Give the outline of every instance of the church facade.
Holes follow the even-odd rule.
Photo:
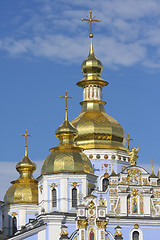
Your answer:
[[[76,84],[83,89],[83,101],[80,103],[82,107],[80,115],[71,122],[69,122],[67,101],[69,97],[67,93],[62,97],[66,100],[65,116],[65,120],[55,132],[56,137],[59,139],[59,145],[51,149],[49,154],[44,161],[41,170],[40,176],[35,180],[31,174],[36,170],[36,166],[28,156],[27,147],[27,139],[30,135],[26,131],[23,135],[25,138],[25,155],[16,166],[16,169],[19,173],[19,178],[11,182],[11,186],[7,191],[4,197],[4,202],[1,207],[2,217],[2,239],[53,240],[65,239],[78,240],[105,240],[114,239],[118,240],[122,239],[127,240],[149,240],[152,238],[158,239],[160,232],[160,176],[155,175],[152,166],[152,172],[148,173],[145,169],[137,165],[137,161],[139,148],[134,148],[130,149],[129,143],[132,139],[126,136],[125,131],[119,123],[105,112],[104,107],[105,103],[102,97],[102,88],[108,84],[101,76],[103,68],[101,61],[94,55],[93,45],[92,22],[97,20],[92,19],[92,13],[90,10],[90,18],[81,20],[90,22],[91,26],[90,38],[91,42],[89,54],[82,64],[83,79]],[[128,142],[128,149],[126,146],[126,139]]]

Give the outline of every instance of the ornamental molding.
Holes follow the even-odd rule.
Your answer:
[[[106,229],[106,227],[108,223],[107,221],[100,220],[96,220],[96,224],[99,230],[100,229]]]
[[[83,220],[77,220],[77,224],[78,228],[81,228],[79,229],[84,228],[85,228],[85,230],[88,225],[88,220],[86,219]]]

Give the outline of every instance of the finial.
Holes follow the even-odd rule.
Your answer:
[[[30,135],[27,133],[27,129],[25,129],[25,133],[20,135],[20,136],[24,136],[25,138],[25,156],[28,156],[27,147],[27,139],[28,137],[32,137],[32,135]]]
[[[96,16],[92,17],[92,12],[90,9],[90,17],[86,16],[89,18],[83,19],[85,18],[80,19],[83,21],[87,21],[87,25],[90,21],[90,32],[89,37],[92,38],[93,38],[92,27],[92,23],[95,22],[93,23],[98,22],[102,22],[99,20],[94,19],[95,17]]]
[[[152,166],[152,171],[153,173],[153,169],[154,161],[153,158],[150,162]]]
[[[68,99],[73,99],[73,97],[69,97],[67,94],[67,89],[65,92],[66,94],[64,96],[60,96],[60,98],[64,98],[66,100],[66,104],[65,111],[66,109],[65,116],[65,120],[68,121],[68,113],[67,112],[68,108],[67,103]]]
[[[131,139],[129,136],[129,132],[128,135],[127,139],[128,143],[128,150],[130,150],[129,144],[131,140],[132,141],[135,139]]]

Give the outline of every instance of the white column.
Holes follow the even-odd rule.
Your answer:
[[[61,227],[61,223],[59,222],[55,223],[57,222],[52,222],[54,223],[48,223],[48,232],[49,238],[46,240],[58,240],[60,237]]]
[[[68,212],[68,197],[69,199],[68,193],[68,189],[67,178],[63,178],[61,179],[60,180],[60,200],[61,198],[60,205],[60,210],[63,212]],[[64,175],[63,177],[65,177]]]
[[[46,240],[46,230],[45,229],[39,232],[38,233],[38,240]]]
[[[119,192],[120,200],[120,215],[125,216],[127,215],[127,199],[128,193],[124,192]]]
[[[43,197],[42,201],[44,201],[43,205],[46,213],[47,211],[48,213],[48,186],[47,181],[45,178],[43,182],[43,187],[42,191]]]
[[[19,213],[18,216],[19,214],[18,219],[18,229],[20,227],[21,229],[21,227],[26,225],[26,210],[24,209],[19,209]]]
[[[148,215],[146,216],[150,215],[150,199],[152,195],[151,193],[144,193],[146,192],[142,193],[143,197],[143,205],[144,215]]]
[[[88,195],[88,188],[86,179],[82,179],[82,193],[83,197],[87,195]]]
[[[87,239],[86,236],[86,232],[85,228],[81,228],[80,230],[79,228],[79,240],[86,240]]]

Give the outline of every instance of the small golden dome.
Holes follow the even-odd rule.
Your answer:
[[[4,200],[5,204],[9,204],[28,203],[38,203],[38,182],[33,178],[32,173],[36,170],[36,166],[31,160],[28,156],[25,156],[23,158],[16,166],[17,171],[20,173],[20,177],[16,180],[11,182],[13,184],[12,185],[7,191],[5,195]]]
[[[77,85],[82,87],[85,86],[87,85],[85,84],[98,84],[100,86],[105,86],[109,83],[101,78],[101,73],[103,69],[103,66],[101,62],[95,55],[93,49],[93,45],[92,40],[91,38],[91,42],[89,54],[87,58],[83,61],[81,68],[82,72],[84,76],[82,80],[77,83]]]
[[[44,162],[41,170],[41,174],[51,174],[64,172],[75,173],[85,173],[94,174],[93,168],[91,163],[88,157],[83,153],[81,148],[77,147],[74,142],[74,139],[77,135],[77,131],[68,120],[67,111],[66,112],[66,116],[64,121],[60,127],[55,132],[56,136],[59,140],[60,141],[58,146],[51,149],[50,150],[51,152],[47,157]]]

